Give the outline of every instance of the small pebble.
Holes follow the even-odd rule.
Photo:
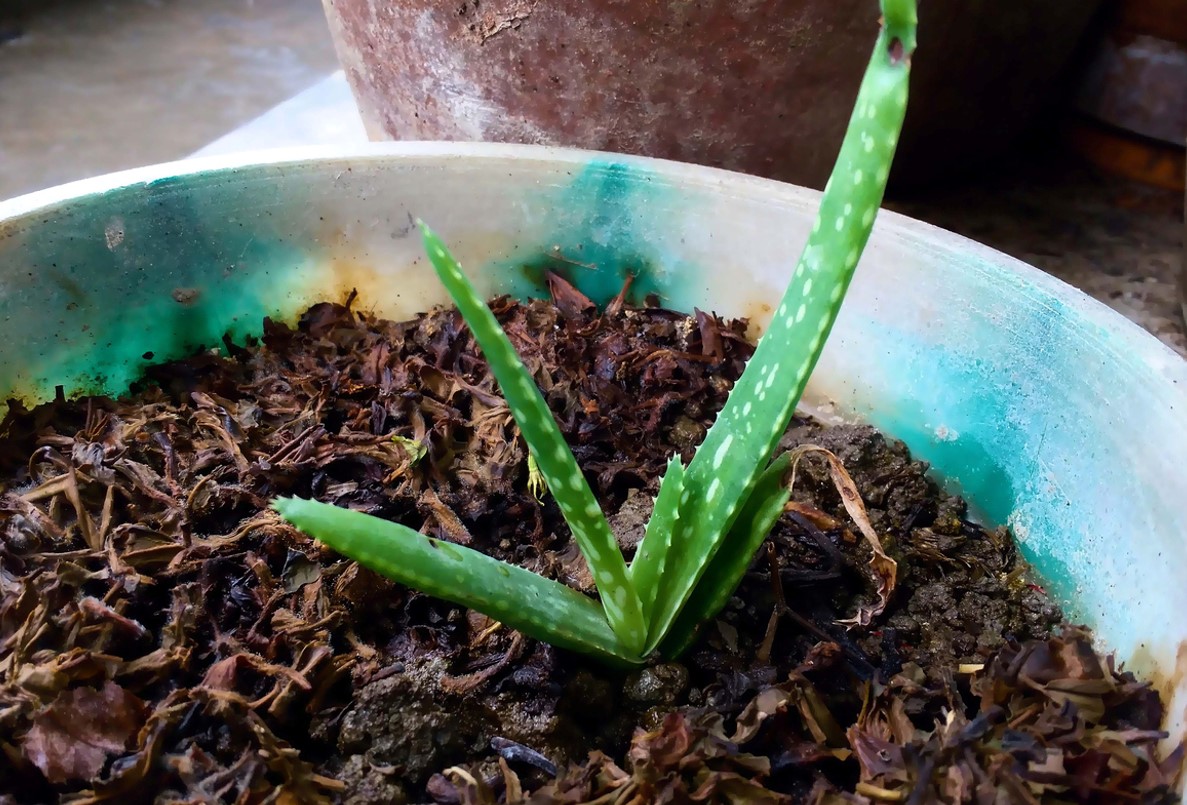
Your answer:
[[[632,674],[628,677],[624,687],[624,695],[630,701],[638,704],[657,705],[674,705],[686,691],[689,683],[689,673],[683,665],[668,663],[646,668]]]

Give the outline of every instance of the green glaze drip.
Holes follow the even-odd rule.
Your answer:
[[[672,283],[663,281],[658,268],[665,260],[636,227],[635,209],[640,205],[662,203],[669,206],[675,203],[671,188],[649,181],[649,176],[638,167],[595,159],[573,178],[572,183],[554,197],[550,194],[548,203],[557,210],[558,220],[551,235],[533,251],[513,255],[482,268],[495,273],[506,292],[520,299],[549,298],[547,275],[550,271],[566,280],[602,308],[627,288],[625,302],[639,307],[652,294],[664,301],[664,287]]]
[[[0,385],[14,398],[33,405],[53,398],[58,385],[68,397],[89,394],[120,395],[142,378],[147,366],[192,356],[197,349],[220,348],[225,334],[237,343],[260,334],[264,317],[289,319],[315,268],[312,259],[253,220],[246,223],[225,215],[230,203],[215,197],[200,205],[192,201],[181,180],[171,179],[109,191],[100,205],[89,199],[55,208],[53,220],[38,224],[36,237],[17,230],[18,245],[8,252],[21,255],[17,270],[6,270],[0,293],[0,318],[31,323],[20,350],[0,357]],[[244,191],[230,179],[210,192],[236,193]]]

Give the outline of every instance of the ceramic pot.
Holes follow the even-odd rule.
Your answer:
[[[372,139],[490,141],[546,144],[600,149],[717,166],[819,188],[827,178],[848,121],[879,13],[874,0],[648,0],[586,0],[577,4],[536,0],[323,0],[336,49]],[[913,69],[911,102],[895,165],[894,181],[928,181],[1000,153],[1058,94],[1054,88],[1101,0],[922,2],[919,51]]]
[[[1187,0],[1122,0],[1110,6],[1099,30],[1089,38],[1090,51],[1075,94],[1075,106],[1081,115],[1073,124],[1071,144],[1096,165],[1114,173],[1153,185],[1181,191],[1185,188],[1187,125]]]
[[[412,216],[424,218],[446,239],[483,293],[541,294],[540,267],[564,273],[597,302],[616,295],[630,270],[638,294],[657,293],[668,306],[750,317],[757,334],[769,320],[811,227],[820,195],[812,190],[709,168],[600,153],[526,146],[412,143],[275,151],[264,157],[211,157],[94,178],[0,203],[0,355],[0,394],[30,403],[82,392],[118,393],[148,365],[260,330],[264,315],[291,320],[309,304],[359,291],[361,305],[391,317],[408,317],[449,299],[423,255]],[[1100,644],[1170,695],[1168,730],[1181,737],[1187,697],[1186,475],[1182,470],[1187,443],[1187,362],[1122,316],[1035,268],[953,234],[883,210],[804,403],[822,416],[864,420],[901,439],[991,524],[1007,524],[1069,616],[1096,629]]]

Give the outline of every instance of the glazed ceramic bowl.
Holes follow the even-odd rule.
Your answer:
[[[149,364],[259,330],[263,316],[291,319],[307,305],[358,289],[362,304],[392,317],[405,317],[449,300],[423,256],[412,218],[422,217],[443,235],[484,292],[538,293],[544,267],[562,272],[598,302],[617,294],[630,271],[637,294],[657,293],[666,305],[750,317],[758,332],[768,320],[811,225],[819,196],[802,188],[702,167],[589,152],[524,146],[402,143],[207,158],[100,177],[0,203],[0,393],[29,401],[46,400],[56,392],[119,392]],[[1095,629],[1102,644],[1172,697],[1167,728],[1181,736],[1187,699],[1187,508],[1187,363],[1123,317],[1027,265],[950,233],[883,211],[805,402],[826,415],[866,421],[903,440],[992,524],[1008,524],[1068,613]]]

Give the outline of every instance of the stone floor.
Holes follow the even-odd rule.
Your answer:
[[[319,0],[0,0],[0,198],[111,170],[184,157],[316,82],[338,68]],[[1149,190],[1093,173],[1050,142],[1023,150],[973,183],[890,204],[896,209],[979,240],[1048,271],[1116,308],[1187,357],[1187,340],[1176,281],[1183,254],[1183,195]]]
[[[1060,150],[1059,142],[1031,146],[973,184],[932,193],[926,198],[888,204],[898,211],[954,231],[988,245],[1039,268],[1088,293],[1149,330],[1187,359],[1187,330],[1179,281],[1184,252],[1184,194],[1152,188],[1104,175],[1085,166],[1078,158]]]
[[[85,176],[182,157],[315,82],[337,67],[320,0],[29,0],[0,0],[0,187],[0,199]]]

